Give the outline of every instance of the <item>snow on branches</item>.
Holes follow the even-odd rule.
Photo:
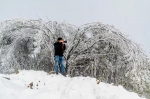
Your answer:
[[[14,70],[20,69],[24,69],[43,70],[47,72],[54,70],[54,52],[53,45],[56,41],[59,36],[67,40],[67,49],[64,54],[65,60],[66,69],[67,73],[71,76],[78,76],[76,75],[89,76],[94,77],[104,82],[110,83],[114,83],[115,85],[119,85],[119,84],[123,85],[126,89],[135,91],[148,97],[150,92],[150,86],[149,81],[150,79],[148,75],[150,74],[149,69],[149,60],[142,50],[138,45],[127,38],[118,30],[113,27],[115,26],[106,25],[99,22],[92,23],[86,24],[80,27],[73,26],[67,23],[59,23],[55,21],[54,22],[50,21],[46,23],[41,20],[42,19],[36,20],[15,19],[13,20],[8,20],[0,23],[0,73],[12,73],[16,71]]]

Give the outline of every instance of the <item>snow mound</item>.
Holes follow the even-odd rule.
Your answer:
[[[115,86],[100,82],[98,85],[95,78],[85,77],[76,77],[72,78],[68,77],[65,77],[59,74],[60,75],[50,74],[52,75],[47,75],[47,73],[42,71],[37,71],[29,70],[31,71],[24,70],[19,73],[20,74],[16,74],[6,75],[0,74],[0,99],[146,99],[139,97],[136,93],[132,92],[129,92],[126,90],[121,86]],[[32,83],[33,81],[33,84],[32,88],[34,89],[31,89],[29,84]]]

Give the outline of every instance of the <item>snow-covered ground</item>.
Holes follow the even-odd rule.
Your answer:
[[[96,79],[88,77],[76,77],[72,78],[68,77],[65,77],[61,75],[54,75],[56,74],[46,75],[48,74],[42,71],[34,71],[32,70],[28,71],[24,70],[19,73],[20,74],[16,74],[6,75],[0,74],[0,99],[146,99],[144,98],[140,98],[136,93],[130,92],[129,92],[126,90],[121,86],[115,86],[100,82],[98,85]],[[33,82],[33,89],[30,89],[30,87],[28,87],[31,82]],[[8,79],[6,78],[10,78],[10,80]]]

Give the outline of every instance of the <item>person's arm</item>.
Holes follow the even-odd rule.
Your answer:
[[[65,42],[62,40],[58,41],[61,42],[62,45],[61,45],[64,51],[66,49]]]
[[[66,45],[64,43],[64,50],[66,50]]]

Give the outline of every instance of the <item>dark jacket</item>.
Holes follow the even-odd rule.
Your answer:
[[[63,56],[64,51],[66,48],[65,44],[59,43],[61,42],[56,42],[55,44],[54,42],[55,55],[56,57],[56,55]]]

